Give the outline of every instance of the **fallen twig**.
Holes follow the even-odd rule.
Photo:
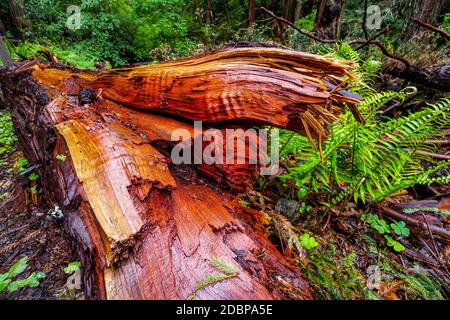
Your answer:
[[[263,7],[260,8],[267,13],[272,17],[280,22],[281,22],[289,26],[300,33],[304,35],[309,37],[314,40],[323,43],[337,43],[338,41],[330,39],[323,39],[316,36],[312,33],[303,30],[299,28],[289,21],[281,17],[276,16],[273,12]]]
[[[407,216],[396,211],[390,208],[382,206],[376,207],[385,215],[389,217],[394,219],[403,221],[413,226],[421,228],[425,230],[428,230],[427,224],[412,217]],[[450,230],[441,227],[430,225],[430,229],[433,235],[438,237],[445,242],[450,243]]]
[[[425,140],[424,143],[429,144],[446,145],[450,145],[450,140]]]
[[[450,156],[448,155],[433,153],[419,150],[415,151],[419,154],[432,157],[437,159],[446,160],[450,160]]]
[[[435,239],[432,232],[431,227],[428,221],[423,213],[421,214],[427,226],[427,228],[431,238],[436,258],[447,273],[448,275],[449,273],[448,269],[445,263],[442,259],[439,253]]]

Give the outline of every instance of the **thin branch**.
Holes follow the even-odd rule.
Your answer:
[[[378,206],[378,209],[382,211],[383,214],[387,216],[396,220],[400,220],[405,222],[413,226],[421,228],[428,231],[428,227],[425,222],[420,221],[412,217],[401,214],[394,210],[390,208],[382,206]],[[450,244],[450,230],[441,227],[430,225],[431,232],[436,236]]]
[[[281,17],[276,16],[273,12],[269,10],[264,7],[261,7],[262,10],[267,13],[273,18],[278,21],[283,23],[289,26],[300,33],[316,41],[323,43],[330,43],[334,44],[339,41],[329,39],[322,39],[309,32],[303,30],[299,28],[289,21]]]
[[[367,40],[369,39],[369,35],[366,24],[367,22],[367,14],[368,4],[368,0],[365,0],[364,3],[364,9],[363,24],[362,26],[366,41]]]
[[[439,34],[445,38],[446,40],[450,40],[450,34],[444,30],[438,27],[431,24],[425,22],[416,18],[410,18],[411,20],[422,27],[435,32]]]
[[[355,51],[358,51],[363,48],[367,45],[371,43],[371,42],[375,40],[382,35],[390,31],[390,27],[387,27],[375,35],[371,38],[369,39],[364,43],[355,49]]]
[[[323,43],[331,44],[342,43],[342,41],[330,39],[322,39],[309,32],[304,31],[285,19],[281,17],[276,16],[273,12],[263,7],[260,8],[271,16],[276,20],[289,26],[300,33],[316,41]],[[382,52],[386,56],[392,59],[402,62],[406,67],[410,69],[411,65],[406,59],[397,56],[389,52],[385,46],[378,40],[373,39],[367,43],[378,47]],[[368,42],[365,40],[354,40],[347,42],[350,44],[360,44],[364,45]]]
[[[432,157],[437,159],[446,160],[450,160],[450,156],[448,155],[434,153],[418,150],[419,151],[415,151],[419,154]]]
[[[428,231],[431,238],[436,257],[439,262],[446,272],[449,274],[449,272],[445,262],[444,263],[441,257],[434,237],[432,232],[431,227],[426,217],[423,213],[421,213],[422,217],[424,220],[427,226]]]
[[[382,52],[384,55],[394,60],[400,61],[404,64],[406,68],[410,68],[411,67],[411,63],[409,61],[402,57],[397,56],[392,53],[390,53],[388,49],[378,40],[373,40],[369,42],[369,44],[377,46]],[[347,43],[351,44],[364,44],[367,42],[364,40],[354,40]]]
[[[450,145],[450,140],[425,140],[424,143],[428,144],[445,145]]]

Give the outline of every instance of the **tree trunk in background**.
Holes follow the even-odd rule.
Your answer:
[[[23,14],[21,9],[17,6],[14,4],[13,0],[7,0],[9,8],[9,14],[11,22],[16,30],[15,30],[19,36],[21,33],[22,25],[21,18]]]
[[[314,29],[315,32],[321,33],[331,38],[336,38],[337,32],[343,1],[344,0],[319,0],[317,6],[317,12],[315,24]]]
[[[294,17],[294,22],[299,19],[300,19],[302,12],[302,0],[296,0],[296,5]]]
[[[248,13],[247,18],[248,24],[249,26],[254,23],[256,15],[256,0],[248,0]]]
[[[443,10],[446,5],[446,0],[418,0],[417,6],[417,10],[414,17],[420,20],[431,24],[435,24],[439,16]],[[410,39],[417,34],[421,27],[415,23],[411,21],[409,25],[405,34],[405,39]]]
[[[284,10],[283,16],[286,20],[291,21],[290,16],[291,16],[291,12],[290,8],[292,3],[292,0],[284,0],[283,4]]]
[[[1,19],[0,20],[0,36],[5,35],[6,33],[6,29]]]
[[[206,16],[206,24],[209,25],[213,22],[213,17],[212,4],[212,0],[207,0],[206,3],[206,8],[205,12]]]
[[[302,0],[302,8],[300,18],[304,17],[308,15],[313,11],[315,3],[316,0]]]
[[[8,66],[11,65],[12,61],[10,57],[9,53],[6,48],[6,47],[3,42],[3,38],[4,37],[0,36],[0,60],[3,62],[4,66]]]

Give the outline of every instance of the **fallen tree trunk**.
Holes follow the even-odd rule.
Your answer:
[[[292,51],[253,48],[248,50],[226,50],[196,58],[159,65],[106,71],[101,73],[83,72],[65,67],[36,62],[16,64],[0,72],[0,99],[12,109],[14,125],[24,150],[31,163],[40,165],[39,173],[43,194],[49,205],[62,207],[65,227],[82,261],[85,294],[89,299],[186,299],[193,296],[199,299],[276,299],[289,298],[308,299],[312,297],[311,290],[296,267],[284,258],[247,217],[230,191],[246,190],[258,165],[173,165],[170,155],[174,130],[181,129],[192,132],[192,123],[178,118],[216,122],[235,120],[234,127],[261,123],[287,127],[316,136],[324,136],[326,124],[332,121],[344,101],[353,105],[356,101],[331,91],[324,80],[338,86],[342,76],[349,75],[346,65],[309,55],[303,56]],[[221,278],[212,276],[217,274],[217,258],[234,269]],[[245,139],[236,141],[249,149],[254,142]],[[161,114],[152,114],[129,107],[157,111]],[[176,115],[177,119],[167,118],[167,114]],[[179,136],[180,141],[190,140]]]
[[[435,66],[431,68],[425,69],[421,69],[416,66],[411,66],[407,68],[404,68],[396,66],[390,66],[385,68],[384,72],[396,77],[430,88],[446,92],[450,92],[450,67],[447,65],[441,65],[439,66]]]

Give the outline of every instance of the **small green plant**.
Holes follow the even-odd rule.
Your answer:
[[[316,10],[313,10],[310,14],[295,21],[295,24],[297,27],[306,31],[312,31],[314,26],[316,15]]]
[[[33,195],[36,195],[38,193],[37,186],[35,185],[31,187],[30,190]]]
[[[390,247],[391,247],[397,252],[401,252],[405,250],[406,248],[399,242],[395,240],[390,236],[388,235],[386,235],[384,236],[387,241],[387,245]]]
[[[302,203],[299,209],[299,212],[302,214],[310,212],[312,210],[312,206],[307,204],[306,202],[302,202]]]
[[[6,273],[0,275],[0,293],[7,289],[9,293],[12,293],[23,287],[37,287],[40,283],[41,279],[45,278],[45,274],[42,272],[34,272],[25,279],[13,280],[18,276],[25,271],[28,265],[28,257],[26,256],[19,260],[13,265],[10,268]]]
[[[367,122],[364,126],[358,123],[348,110],[330,126],[329,136],[322,143],[322,153],[308,138],[286,130],[280,131],[280,157],[296,163],[288,168],[288,173],[280,178],[286,187],[290,188],[294,187],[294,193],[300,188],[306,189],[297,194],[300,201],[308,194],[319,194],[324,196],[322,203],[329,207],[352,200],[356,203],[378,202],[402,190],[418,185],[428,185],[433,183],[449,184],[450,178],[448,171],[450,160],[436,161],[430,154],[436,153],[438,146],[429,144],[425,141],[443,139],[443,131],[450,129],[450,99],[444,98],[433,104],[429,104],[420,111],[397,118],[380,118],[375,115],[390,101],[401,105],[407,97],[417,93],[417,89],[411,87],[397,92],[391,91],[376,93],[370,87],[371,81],[377,76],[380,64],[373,62],[364,62],[350,46],[342,44],[332,53],[335,57],[349,59],[361,65],[356,70],[357,79],[352,81],[352,90],[365,98],[357,107]]]
[[[366,222],[374,229],[380,234],[383,235],[386,240],[387,245],[397,252],[401,252],[405,250],[405,247],[399,242],[393,239],[390,234],[393,232],[399,236],[408,237],[410,234],[410,230],[406,227],[406,223],[402,221],[395,221],[389,225],[384,219],[380,219],[376,214],[371,214],[367,215],[363,215],[361,218],[362,221]]]
[[[317,299],[360,299],[363,297],[366,299],[378,299],[376,293],[366,287],[364,278],[360,271],[356,268],[356,260],[357,256],[355,252],[347,252],[329,243],[319,249],[310,252],[308,259],[303,259],[298,262],[305,276],[317,288],[315,295]]]
[[[70,262],[64,269],[64,273],[69,275],[75,272],[80,269],[81,265],[82,264],[78,261],[74,261],[76,262]]]
[[[410,235],[410,231],[408,227],[406,227],[406,223],[403,221],[397,221],[395,222],[390,224],[391,227],[395,234],[399,235],[397,236],[402,236],[407,237]]]
[[[369,216],[363,215],[361,218],[362,221],[367,222],[370,226],[381,234],[389,234],[391,230],[390,226],[387,223],[384,219],[380,219],[377,215],[373,214],[367,215]]]
[[[425,269],[417,265],[407,271],[405,269],[402,265],[398,265],[393,261],[384,260],[380,267],[386,272],[389,273],[403,281],[406,285],[403,287],[408,294],[416,295],[418,298],[428,300],[443,300],[445,299],[441,292],[444,287],[442,280],[439,276],[434,275]]]
[[[16,140],[16,137],[13,132],[13,125],[11,119],[11,114],[8,112],[0,112],[0,157],[4,154],[9,153]]]
[[[57,160],[64,162],[66,159],[66,155],[60,154],[59,153],[56,157]]]
[[[28,159],[24,157],[21,157],[15,162],[14,166],[16,169],[17,173],[21,174],[22,173],[25,171],[28,164]]]
[[[195,300],[197,292],[209,286],[227,279],[232,278],[237,276],[238,272],[235,267],[228,263],[229,262],[224,261],[216,257],[214,257],[209,260],[209,262],[214,268],[222,273],[222,274],[217,273],[213,273],[208,275],[199,282],[196,284],[195,292],[187,299],[191,300]]]
[[[450,13],[446,13],[443,20],[444,20],[442,25],[445,30],[450,33]]]
[[[29,180],[32,181],[37,181],[39,179],[39,175],[34,172],[32,172],[29,176]]]
[[[303,248],[307,249],[305,250],[310,250],[318,246],[318,243],[314,237],[306,233],[301,236],[300,237],[300,242]]]

